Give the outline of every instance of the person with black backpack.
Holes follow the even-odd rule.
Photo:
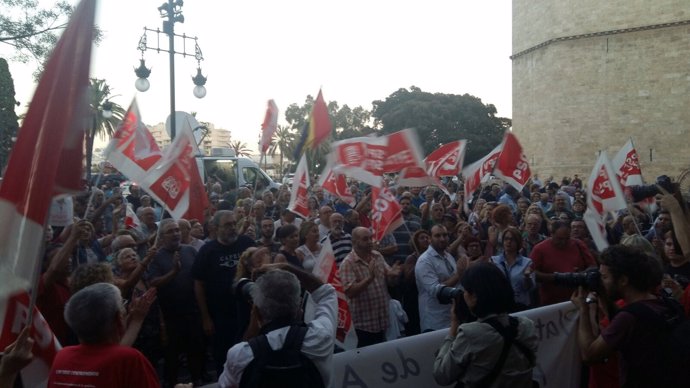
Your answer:
[[[244,337],[250,340],[234,345],[228,352],[223,372],[218,381],[219,387],[252,387],[267,388],[280,387],[292,388],[331,387],[332,361],[337,323],[338,302],[335,290],[330,284],[325,284],[315,276],[298,268],[285,263],[263,265],[254,273],[255,283],[249,286],[253,303],[250,324]],[[307,323],[301,322],[301,288],[310,293],[310,297],[316,304],[314,319]]]
[[[461,280],[464,291],[458,298],[462,299],[471,313],[478,320],[461,324],[465,317],[461,316],[461,299],[454,300],[449,333],[445,338],[436,356],[433,369],[434,380],[441,386],[456,383],[456,387],[468,388],[473,387],[533,387],[532,371],[536,364],[536,353],[538,345],[538,337],[534,323],[526,317],[514,317],[507,314],[514,309],[514,295],[512,286],[501,270],[493,263],[481,262],[469,266]]]
[[[625,388],[646,387],[681,387],[690,385],[690,324],[679,302],[664,296],[658,296],[656,292],[662,280],[662,268],[658,260],[630,247],[618,245],[605,249],[601,255],[600,274],[605,295],[594,298],[581,287],[573,294],[572,301],[579,309],[578,342],[584,362],[593,363],[604,361],[615,352],[619,354],[621,386]],[[589,303],[598,303],[598,298],[611,307],[616,300],[622,299],[626,306],[609,313],[610,324],[602,330],[600,335],[595,336],[591,322]]]

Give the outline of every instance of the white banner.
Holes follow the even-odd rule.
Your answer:
[[[435,383],[432,373],[435,355],[447,333],[447,329],[405,338],[359,349],[352,350],[334,355],[334,363],[333,386],[338,388],[355,387],[390,387],[401,388],[440,387]],[[542,387],[579,388],[580,364],[580,356],[576,341],[576,333],[578,312],[570,302],[557,304],[514,314],[528,317],[534,321],[540,340],[534,377]]]

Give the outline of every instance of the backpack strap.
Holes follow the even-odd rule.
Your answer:
[[[272,352],[272,350],[265,334],[261,334],[251,339],[248,342],[253,354],[253,359],[244,370],[241,377],[239,387],[245,387],[250,386],[252,382],[257,381],[268,359],[268,355]]]
[[[305,336],[307,331],[307,327],[303,325],[292,325],[289,329],[284,342],[282,349],[288,350],[290,349],[300,351]]]
[[[509,323],[508,327],[503,326],[496,318],[491,318],[484,321],[486,323],[490,325],[502,336],[504,341],[501,354],[497,362],[491,372],[483,378],[477,383],[477,387],[489,387],[495,380],[497,378],[505,363],[511,346],[515,345],[521,353],[522,352],[533,368],[536,363],[536,355],[529,348],[519,341],[516,340],[519,323],[518,319],[511,316],[509,316]]]

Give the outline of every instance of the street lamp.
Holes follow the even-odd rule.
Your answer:
[[[134,70],[138,78],[135,82],[135,86],[138,91],[143,92],[147,91],[150,86],[148,79],[152,69],[146,67],[144,56],[145,50],[156,50],[156,52],[167,52],[169,56],[170,78],[170,122],[171,126],[170,130],[171,140],[175,137],[176,126],[175,119],[175,67],[174,58],[175,54],[180,54],[184,57],[193,55],[197,62],[197,74],[192,79],[195,86],[193,90],[194,97],[203,98],[206,94],[205,85],[207,78],[202,75],[200,63],[204,58],[197,41],[197,37],[191,37],[184,34],[180,35],[174,33],[174,25],[176,22],[183,23],[184,19],[182,12],[183,0],[169,0],[157,8],[162,18],[168,18],[163,23],[163,30],[144,27],[144,32],[139,41],[138,48],[141,52],[140,66]],[[148,46],[147,33],[149,32],[156,33],[156,46]],[[160,33],[168,35],[168,49],[161,48],[160,43]],[[182,38],[183,51],[175,51],[175,37]],[[194,53],[186,52],[187,40],[194,41]]]

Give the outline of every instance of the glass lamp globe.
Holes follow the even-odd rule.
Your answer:
[[[206,90],[204,86],[202,85],[198,85],[194,87],[193,92],[194,96],[200,99],[206,96]]]
[[[150,85],[149,81],[145,78],[138,78],[135,82],[135,86],[137,90],[141,92],[145,92],[149,89]]]

